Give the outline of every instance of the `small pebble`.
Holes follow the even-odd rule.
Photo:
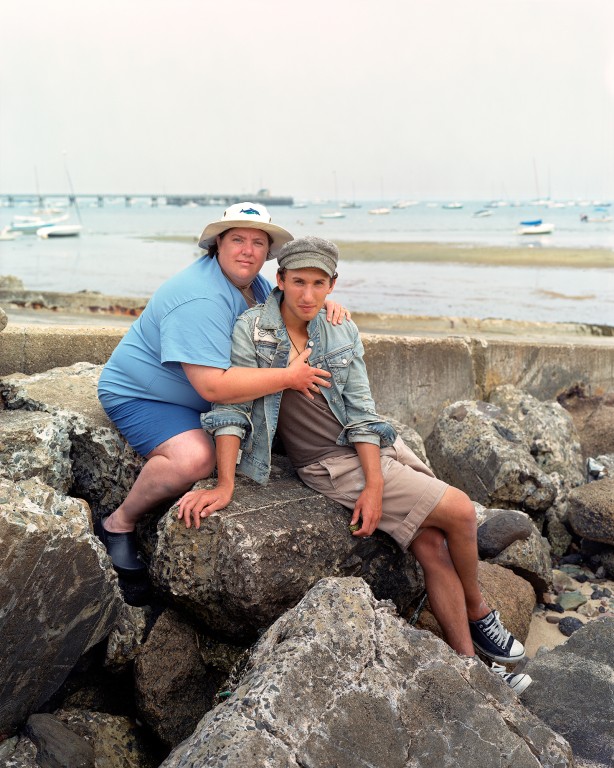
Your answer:
[[[583,622],[579,619],[572,617],[563,617],[560,621],[558,625],[561,633],[568,637],[572,635],[576,631],[584,626]]]

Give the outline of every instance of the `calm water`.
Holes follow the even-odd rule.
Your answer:
[[[335,297],[353,310],[418,315],[586,322],[614,325],[614,269],[583,269],[388,262],[342,261]],[[84,229],[80,238],[45,240],[25,235],[13,241],[0,241],[0,274],[20,277],[28,289],[63,291],[95,290],[114,295],[144,296],[151,294],[165,279],[192,262],[201,253],[195,244],[154,241],[154,236],[198,236],[206,223],[219,217],[224,207],[153,207],[141,200],[128,208],[120,201],[100,208],[81,203],[79,208]],[[423,203],[380,216],[367,213],[379,203],[363,203],[361,208],[344,210],[345,219],[319,219],[319,215],[334,206],[310,204],[307,208],[272,207],[273,220],[296,235],[315,234],[341,241],[441,242],[505,246],[614,247],[614,223],[581,223],[580,214],[594,215],[592,206],[545,209],[529,206],[495,208],[488,218],[476,218],[472,214],[483,206],[479,203],[465,203],[461,209],[449,210]],[[514,233],[520,220],[539,218],[555,224],[554,234],[540,238],[520,237]],[[0,208],[0,229],[15,216],[31,213],[29,208]],[[277,262],[266,263],[264,274],[272,279]]]

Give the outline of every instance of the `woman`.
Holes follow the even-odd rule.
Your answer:
[[[134,573],[145,568],[138,555],[134,530],[137,523],[146,512],[165,500],[179,497],[198,480],[208,476],[215,466],[215,451],[212,440],[200,427],[200,413],[209,411],[213,402],[234,403],[261,397],[288,387],[307,394],[313,386],[329,386],[325,378],[331,375],[306,365],[309,352],[304,352],[290,368],[257,371],[231,367],[231,335],[236,318],[249,307],[264,301],[272,287],[259,273],[266,260],[275,257],[281,246],[293,239],[290,233],[273,223],[265,206],[247,202],[229,206],[220,220],[210,223],[204,230],[198,245],[209,252],[165,283],[153,295],[144,310],[112,354],[101,375],[98,390],[100,403],[131,446],[148,460],[121,506],[99,523],[98,532],[117,570]],[[329,321],[337,324],[345,310],[332,302],[327,307]]]

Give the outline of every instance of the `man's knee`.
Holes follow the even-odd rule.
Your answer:
[[[411,543],[411,548],[416,558],[425,571],[443,568],[453,567],[448,548],[446,538],[442,530],[436,528],[428,527],[423,529],[420,535]]]

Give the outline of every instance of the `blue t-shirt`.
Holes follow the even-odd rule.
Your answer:
[[[106,407],[113,407],[133,398],[150,399],[187,406],[202,412],[210,410],[211,404],[197,393],[184,374],[181,362],[225,369],[230,367],[232,332],[237,317],[247,309],[247,304],[240,292],[223,274],[216,258],[205,255],[167,281],[154,293],[143,312],[117,346],[103,370],[99,381],[98,392]],[[271,289],[271,284],[259,274],[251,286],[257,302],[264,302]]]

